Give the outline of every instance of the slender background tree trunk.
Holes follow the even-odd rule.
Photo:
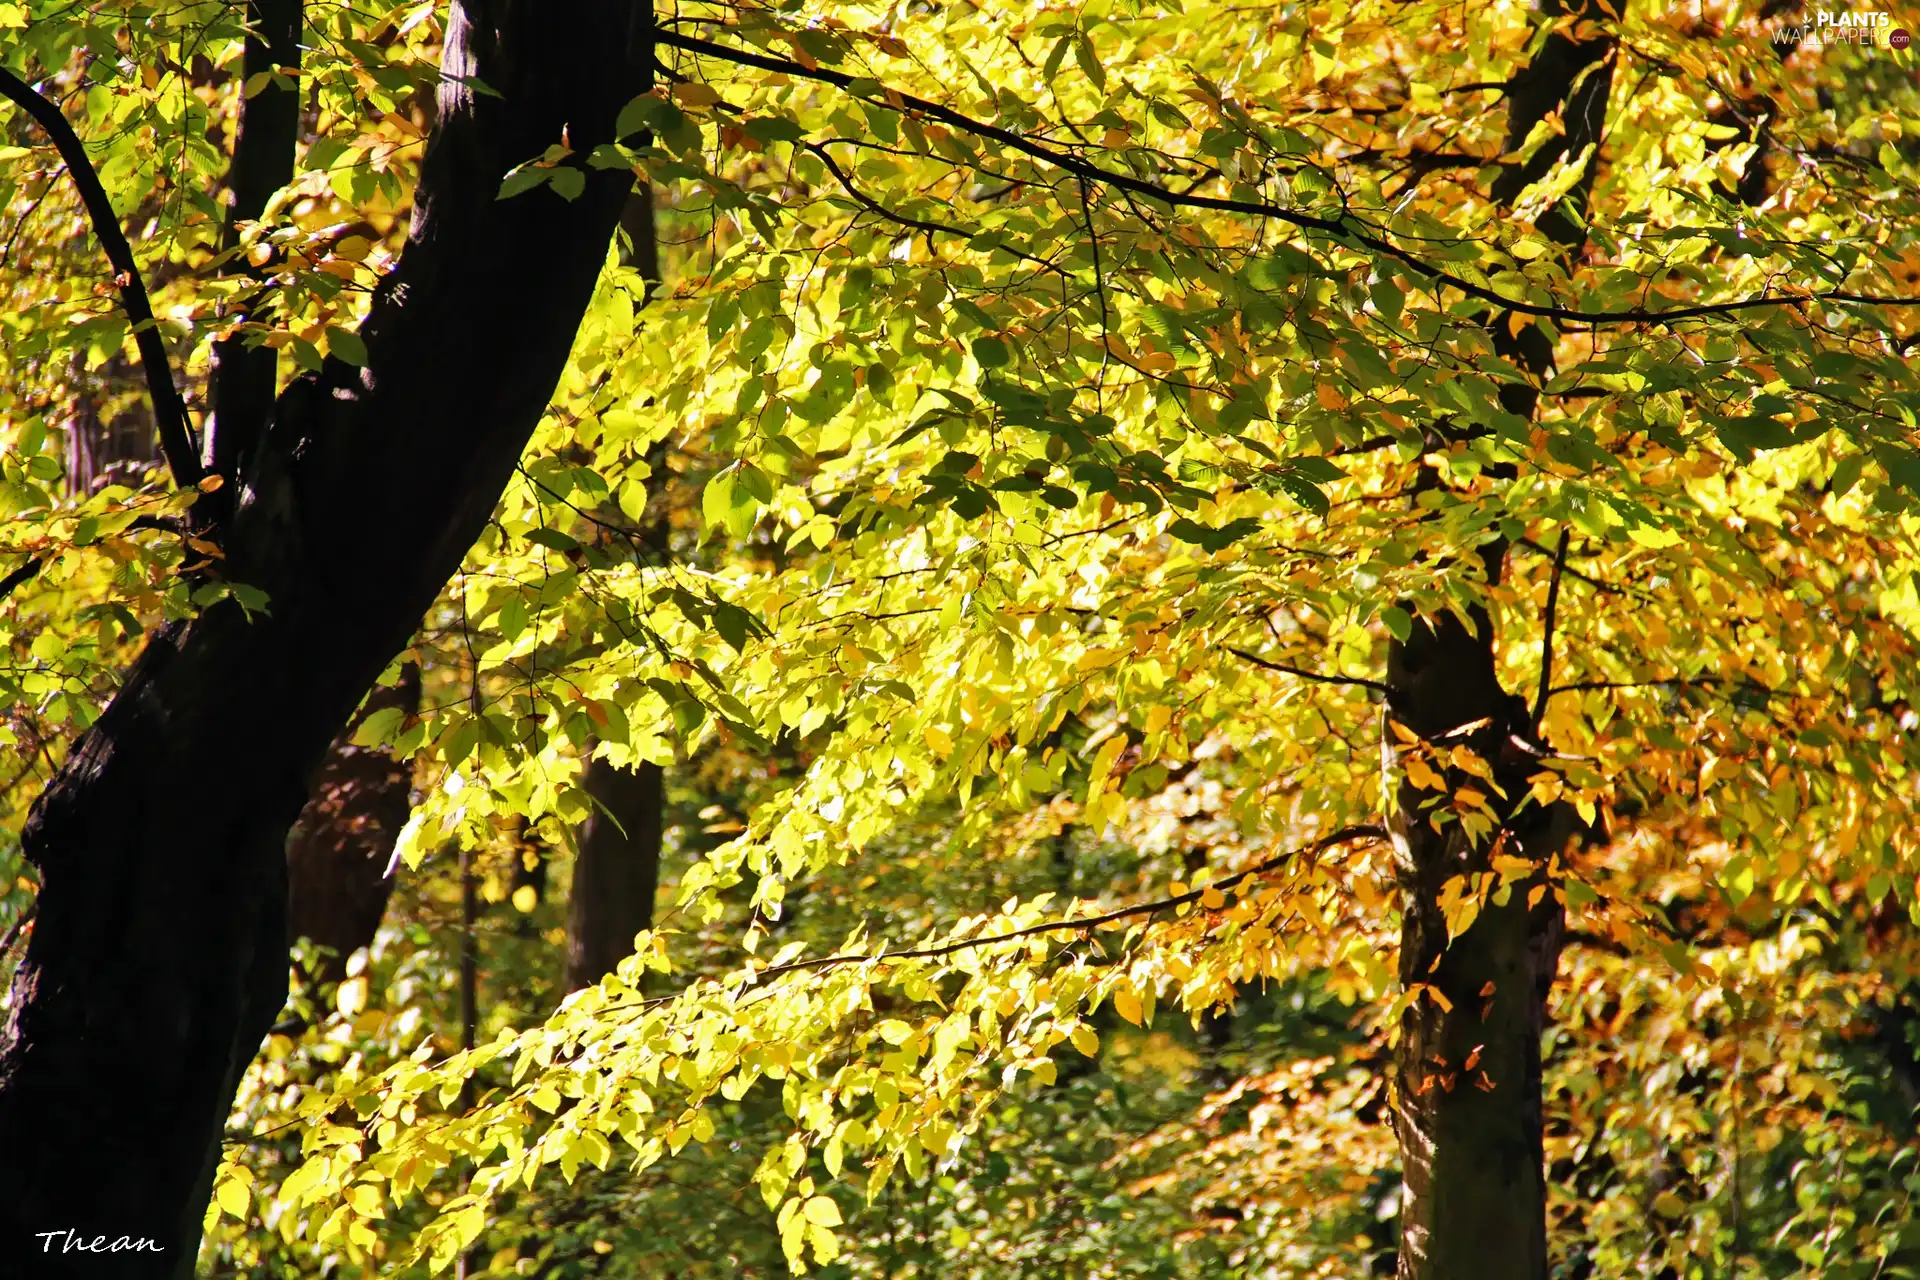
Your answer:
[[[303,19],[302,0],[249,0],[247,7],[248,34],[243,53],[243,85],[257,75],[284,71],[285,83],[268,80],[254,95],[243,96],[228,183],[232,200],[222,242],[224,250],[239,245],[239,224],[261,219],[272,196],[292,180],[300,125],[300,107],[297,80]],[[272,412],[277,388],[277,351],[263,346],[249,347],[236,335],[214,344],[209,389],[212,412],[202,451],[209,472],[232,478],[245,448],[260,437]],[[224,519],[238,496],[230,489],[211,496],[208,508]],[[244,259],[230,263],[229,270],[243,273],[251,268]],[[246,318],[249,309],[242,304],[235,314]]]
[[[628,173],[584,169],[585,192],[569,202],[545,188],[498,200],[502,175],[565,136],[579,153],[609,138],[620,106],[645,86],[651,14],[619,0],[577,0],[562,22],[539,0],[457,0],[450,12],[436,127],[423,165],[410,241],[361,330],[370,357],[364,370],[333,363],[282,394],[264,436],[241,455],[236,509],[225,529],[226,573],[267,591],[272,612],[250,617],[230,601],[155,634],[108,709],[74,748],[34,808],[23,840],[43,879],[36,928],[15,980],[10,1018],[0,1043],[0,1272],[10,1276],[190,1276],[223,1125],[236,1083],[286,996],[285,840],[327,747],[385,665],[398,653],[488,517],[558,379],[632,181]],[[46,1251],[39,1232],[149,1239],[160,1251],[98,1255]]]
[[[633,951],[634,935],[652,925],[664,828],[664,772],[660,766],[643,762],[632,770],[621,769],[598,757],[588,764],[584,786],[598,808],[580,828],[568,906],[564,985],[569,992],[594,984]],[[644,298],[650,301],[662,278],[654,202],[650,184],[642,182],[628,202],[621,215],[623,264],[637,271],[646,285]],[[666,476],[664,447],[654,449],[650,497],[657,499]],[[664,521],[649,518],[644,537],[665,540]]]
[[[660,766],[645,762],[635,770],[620,769],[597,757],[588,766],[585,788],[600,808],[581,827],[569,901],[565,985],[570,992],[594,984],[633,951],[635,934],[651,926],[663,832],[664,775]]]

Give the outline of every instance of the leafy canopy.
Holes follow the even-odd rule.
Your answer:
[[[1912,53],[1838,48],[1781,57],[1752,11],[1628,8],[1571,34],[1611,40],[1612,90],[1598,154],[1562,155],[1551,118],[1509,150],[1505,88],[1557,23],[1520,7],[1358,3],[1302,10],[1092,3],[1071,9],[684,6],[660,30],[663,87],[629,105],[624,143],[573,157],[564,141],[503,176],[502,199],[577,195],[582,164],[632,169],[663,192],[674,243],[664,291],[611,264],[524,467],[415,645],[447,690],[419,715],[376,714],[361,732],[415,757],[428,786],[401,845],[410,867],[523,821],[558,844],[587,813],[582,757],[672,763],[724,745],[790,753],[798,766],[677,882],[678,907],[619,973],[540,1024],[461,1054],[346,1067],[299,1102],[305,1161],[274,1188],[281,1233],[370,1268],[401,1256],[445,1266],[479,1238],[496,1206],[547,1168],[646,1166],[729,1133],[730,1105],[777,1091],[782,1107],[753,1174],[795,1270],[836,1262],[854,1198],[958,1162],[1001,1099],[1056,1082],[1060,1060],[1167,1009],[1199,1019],[1255,984],[1320,980],[1376,1047],[1424,990],[1395,982],[1396,880],[1382,821],[1383,654],[1420,617],[1488,609],[1505,686],[1543,690],[1531,803],[1571,800],[1596,837],[1550,869],[1578,937],[1557,1002],[1553,1158],[1615,1171],[1555,1203],[1601,1261],[1730,1247],[1712,1109],[1648,1100],[1671,1062],[1720,1074],[1761,1151],[1864,1152],[1867,1173],[1827,1172],[1823,1197],[1896,1177],[1892,1144],[1814,1081],[1852,1006],[1889,998],[1899,965],[1848,960],[1862,918],[1914,911],[1917,392]],[[6,553],[46,558],[7,605],[12,812],[23,812],[38,756],[91,718],[144,627],[249,589],[222,581],[189,593],[178,567],[197,550],[139,518],[183,509],[150,478],[67,493],[58,454],[72,371],[103,368],[128,340],[84,241],[48,150],[28,141],[3,153],[13,208],[39,201],[29,269],[8,268]],[[143,243],[174,349],[197,372],[236,283],[213,274],[238,28],[224,5],[108,5],[85,17],[0,4],[21,32],[7,60],[62,84],[119,205],[150,220]],[[270,274],[273,306],[241,327],[300,367],[356,358],[355,309],[397,245],[434,75],[435,6],[314,7],[303,83],[320,108],[295,181],[237,251]],[[998,866],[1080,831],[1139,852],[1127,879],[921,905],[896,892],[836,937],[784,927],[802,886],[849,882],[889,842]],[[1336,1146],[1359,1183],[1282,1208],[1282,1236],[1352,1203],[1388,1157],[1341,1060],[1250,1086]],[[1403,744],[1430,821],[1489,829],[1489,763],[1445,741]],[[1286,1148],[1225,1134],[1209,1156],[1247,1173],[1235,1195],[1288,1199]],[[1641,1204],[1662,1160],[1649,1136],[1699,1147],[1699,1195]],[[1512,858],[1446,898],[1454,934],[1535,867]],[[1775,1224],[1794,1266],[1833,1256],[1832,1223],[1811,1210]],[[1542,215],[1590,177],[1585,251],[1564,255]],[[410,1242],[379,1224],[418,1196],[432,1214]],[[675,515],[667,555],[640,528],[664,492]],[[215,1208],[245,1213],[250,1172],[233,1162]],[[1349,1238],[1288,1265],[1338,1267],[1368,1247]],[[1530,341],[1554,352],[1544,379],[1501,352]],[[1496,179],[1549,155],[1517,198],[1494,200]]]

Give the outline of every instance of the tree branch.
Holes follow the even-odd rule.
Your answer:
[[[19,587],[37,575],[42,569],[44,562],[42,557],[35,556],[30,558],[23,564],[0,579],[0,599],[4,599]]]
[[[38,904],[37,900],[28,906],[18,920],[9,928],[4,936],[0,936],[0,960],[4,960],[25,928],[36,917]]]
[[[1720,677],[1705,676],[1693,678],[1678,677],[1633,681],[1592,680],[1551,687],[1549,696],[1573,692],[1669,687],[1678,688],[1711,688],[1721,686],[1733,686],[1771,698],[1784,696],[1781,691],[1747,680],[1734,680]]]
[[[1059,920],[988,936],[923,948],[886,950],[874,955],[844,953],[757,970],[756,980],[795,971],[901,959],[937,958],[974,948],[993,945],[1061,931],[1087,931],[1100,926],[1143,915],[1153,915],[1198,901],[1209,891],[1224,892],[1304,854],[1317,854],[1337,845],[1361,839],[1388,839],[1387,829],[1375,824],[1356,824],[1342,828],[1307,845],[1280,853],[1250,868],[1185,893],[1084,918]],[[664,996],[645,1002],[648,1006],[670,1002],[675,996]]]
[[[1597,325],[1661,324],[1809,302],[1843,302],[1874,306],[1920,306],[1920,299],[1860,294],[1838,290],[1766,294],[1725,302],[1654,310],[1643,308],[1597,311],[1535,303],[1506,295],[1452,274],[1395,245],[1349,212],[1325,218],[1262,202],[1178,193],[1156,183],[1122,174],[941,105],[882,86],[875,80],[734,47],[664,29],[655,32],[656,44],[770,72],[833,85],[869,104],[926,116],[978,137],[986,138],[1085,181],[1095,181],[1173,207],[1215,210],[1273,219],[1307,231],[1363,245],[1406,266],[1428,280],[1514,313],[1567,323]]]
[[[1389,686],[1381,682],[1366,678],[1325,675],[1264,658],[1235,646],[1222,646],[1229,652],[1254,665],[1264,669],[1296,676],[1311,681],[1322,683],[1369,688],[1386,694]]]
[[[1565,528],[1562,533],[1555,555],[1543,620],[1542,664],[1536,697],[1532,711],[1531,724],[1536,738],[1551,691],[1551,680],[1553,661],[1553,646],[1559,593],[1571,539],[1571,528]]]
[[[188,412],[173,379],[166,350],[133,252],[82,141],[56,105],[6,69],[0,68],[0,93],[27,112],[51,137],[76,185],[95,232],[115,273],[114,281],[134,333],[159,432],[162,450],[177,488],[195,488],[203,474]]]
[[[1601,593],[1618,596],[1638,594],[1645,598],[1645,594],[1598,579],[1568,565],[1564,570],[1564,575],[1584,583]],[[1522,547],[1547,557],[1554,557],[1555,551],[1529,538],[1523,537],[1514,541],[1515,546]]]

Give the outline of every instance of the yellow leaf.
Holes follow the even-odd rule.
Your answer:
[[[1115,651],[1104,648],[1090,648],[1076,662],[1076,671],[1082,673],[1088,672],[1111,664],[1119,656]],[[1107,516],[1103,507],[1103,520]]]
[[[223,1180],[217,1188],[215,1198],[221,1210],[236,1219],[243,1221],[247,1219],[251,1201],[250,1185],[251,1172],[243,1169],[235,1168],[230,1171],[232,1175]]]
[[[1511,884],[1532,874],[1537,869],[1537,865],[1532,859],[1496,854],[1491,859],[1491,867],[1499,876],[1501,885]]]
[[[369,980],[363,975],[346,980],[339,985],[336,994],[336,1005],[341,1014],[350,1018],[356,1016],[367,1004],[369,993]]]
[[[1132,991],[1123,989],[1115,992],[1113,999],[1114,1008],[1123,1019],[1135,1025],[1142,1025],[1142,1007],[1140,999]]]
[[[1675,545],[1680,542],[1680,535],[1672,530],[1649,525],[1636,525],[1628,531],[1629,536],[1634,542],[1652,549],[1660,549]]]
[[[1202,906],[1210,910],[1217,910],[1225,906],[1226,900],[1225,894],[1215,886],[1209,885],[1202,889],[1201,900]]]
[[[839,1225],[844,1221],[836,1202],[828,1196],[819,1195],[811,1198],[805,1203],[803,1211],[807,1221],[818,1226],[829,1227]]]
[[[1455,746],[1450,753],[1450,758],[1455,767],[1491,782],[1493,778],[1491,766],[1483,759],[1475,753],[1463,746]]]
[[[1097,1034],[1089,1027],[1082,1025],[1076,1027],[1071,1034],[1071,1043],[1084,1055],[1090,1057],[1096,1056],[1099,1048],[1099,1040]]]
[[[1539,237],[1528,236],[1520,239],[1513,244],[1510,251],[1514,257],[1523,260],[1532,260],[1550,251],[1550,245]]]
[[[1102,790],[1115,763],[1128,744],[1126,734],[1118,733],[1107,739],[1100,747],[1091,766],[1088,793],[1090,799]]]
[[[377,1187],[364,1183],[359,1183],[347,1189],[346,1199],[353,1208],[365,1217],[374,1218],[383,1216],[383,1202],[381,1192]]]
[[[1444,780],[1419,756],[1411,754],[1403,757],[1403,766],[1408,779],[1418,788],[1425,790],[1445,790]]]

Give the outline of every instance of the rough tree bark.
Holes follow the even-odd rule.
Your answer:
[[[569,993],[594,984],[632,952],[635,934],[651,926],[662,846],[664,815],[664,774],[660,766],[643,762],[635,770],[623,770],[597,757],[589,763],[583,785],[598,807],[579,830],[568,907],[567,937],[563,981]],[[639,272],[645,284],[644,299],[650,300],[662,278],[651,184],[641,183],[621,214],[623,263]],[[654,476],[664,476],[664,450],[654,450]],[[645,533],[664,537],[664,527],[657,521]]]
[[[281,395],[266,433],[240,458],[236,510],[224,529],[227,573],[268,591],[272,613],[251,618],[229,601],[155,634],[101,719],[76,746],[35,807],[23,840],[43,879],[37,926],[14,983],[12,1012],[0,1044],[0,1272],[17,1276],[190,1276],[222,1127],[236,1082],[285,998],[285,840],[328,744],[411,632],[488,517],[557,381],[632,180],[628,174],[583,168],[585,191],[571,202],[544,188],[499,201],[501,175],[565,136],[581,154],[610,136],[620,106],[646,85],[651,13],[626,0],[577,0],[562,22],[539,0],[455,0],[449,20],[436,127],[423,166],[410,241],[361,330],[370,357],[364,370],[333,363]],[[159,1252],[80,1253],[45,1247],[41,1233],[74,1230],[80,1238],[144,1238]]]
[[[1466,624],[1452,614],[1416,621],[1408,638],[1389,647],[1387,713],[1425,747],[1465,747],[1491,765],[1504,800],[1475,778],[1432,757],[1451,794],[1468,785],[1485,794],[1497,817],[1492,834],[1471,839],[1457,820],[1437,827],[1428,819],[1437,793],[1415,787],[1395,766],[1407,748],[1390,732],[1382,748],[1393,790],[1395,849],[1401,862],[1403,922],[1399,976],[1404,986],[1427,985],[1402,1017],[1394,1064],[1394,1118],[1405,1178],[1398,1269],[1401,1280],[1545,1280],[1548,1273],[1541,1084],[1545,1004],[1558,964],[1562,914],[1546,882],[1543,866],[1573,838],[1576,820],[1567,804],[1518,809],[1539,769],[1535,708],[1502,686],[1496,669],[1492,618],[1475,608]],[[1577,39],[1570,27],[1554,31],[1508,85],[1508,153],[1518,149],[1536,123],[1559,110],[1567,127],[1524,164],[1511,165],[1493,184],[1493,198],[1509,204],[1556,163],[1600,142],[1611,81],[1611,39]],[[1523,858],[1541,867],[1493,897],[1462,935],[1450,941],[1440,896],[1450,879],[1495,874],[1495,858]],[[1553,343],[1535,324],[1510,333],[1505,315],[1492,318],[1497,350],[1537,376],[1552,367]],[[1584,207],[1593,166],[1572,192],[1535,224],[1570,253],[1585,240]],[[1499,540],[1480,549],[1489,583],[1501,577],[1508,546]],[[1508,412],[1531,417],[1538,396],[1529,388],[1514,388],[1503,397]],[[1551,22],[1574,10],[1559,0],[1548,0],[1540,16]],[[1550,606],[1542,646],[1552,644]]]

